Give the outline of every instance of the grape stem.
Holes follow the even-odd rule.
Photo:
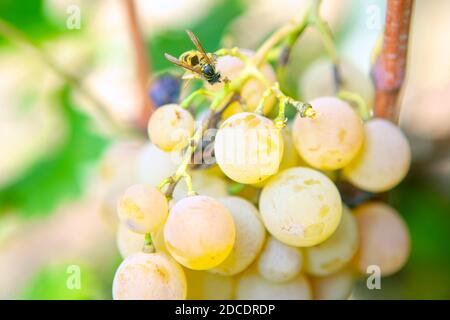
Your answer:
[[[413,5],[414,0],[388,0],[385,26],[383,42],[381,51],[372,69],[372,73],[376,91],[375,96],[374,112],[375,116],[387,119],[397,124],[399,115],[398,104],[398,99],[400,90],[404,80],[406,69],[406,63],[409,35],[410,24]]]
[[[152,238],[151,233],[146,233],[145,236],[144,241],[143,252],[148,253],[154,253],[155,251],[155,247],[154,247]]]

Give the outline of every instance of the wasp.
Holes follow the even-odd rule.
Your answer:
[[[192,31],[188,30],[186,32],[197,49],[198,50],[191,50],[184,53],[178,59],[169,54],[165,53],[166,59],[172,63],[188,70],[201,77],[205,79],[212,85],[227,80],[221,79],[221,74],[217,71],[215,66],[216,62],[216,57],[214,54],[206,53],[201,45],[199,40]]]

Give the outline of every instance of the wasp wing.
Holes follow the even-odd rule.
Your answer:
[[[208,56],[200,43],[199,39],[198,39],[192,31],[188,30],[186,30],[187,33],[191,40],[194,44],[199,52],[201,53],[205,60],[208,64],[212,64],[212,63],[209,56]]]
[[[203,75],[200,71],[185,63],[184,63],[178,59],[169,54],[165,53],[165,58],[170,62],[176,65],[186,69],[190,71],[200,75],[201,76]]]

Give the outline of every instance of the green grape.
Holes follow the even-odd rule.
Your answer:
[[[347,166],[343,170],[344,176],[354,185],[366,191],[375,192],[383,192],[391,189],[401,182],[406,175],[409,169],[411,161],[411,152],[408,142],[400,129],[387,120],[375,118],[365,123],[364,127],[365,131],[365,142],[362,149],[356,158]]]
[[[133,231],[139,233],[147,233],[156,231],[162,226],[168,214],[168,203],[163,193],[156,188],[149,185],[139,184],[129,187],[119,201],[118,206],[119,219]]]
[[[267,241],[259,258],[257,266],[260,274],[267,280],[274,282],[283,282],[290,281],[298,275],[303,265],[303,258],[302,253],[298,248],[289,246],[270,236]]]
[[[273,122],[267,118],[253,113],[244,112],[235,115],[227,119],[222,125],[218,131],[215,140],[214,150],[216,159],[219,166],[228,177],[235,181],[246,184],[252,184],[260,182],[274,174],[278,171],[283,152],[283,140],[279,129],[275,128]]]
[[[233,218],[228,209],[215,199],[205,196],[190,196],[179,201],[172,208],[164,228],[164,237],[166,246],[171,255],[180,263],[188,268],[196,270],[203,270],[210,269],[218,265],[225,260],[230,253],[235,242],[236,232]]]
[[[150,119],[148,125],[148,134],[151,141],[154,144],[163,151],[170,152],[174,150],[179,150],[185,147],[189,143],[189,138],[193,135],[195,127],[195,122],[191,114],[180,106],[176,104],[167,104],[155,110]]]
[[[265,226],[273,236],[283,243],[293,246],[306,247],[316,245],[328,239],[338,226],[341,218],[342,206],[338,190],[328,177],[315,170],[303,167],[295,167],[283,171],[271,179],[262,191],[259,202],[259,207]]]
[[[113,282],[113,300],[182,300],[186,298],[187,290],[186,279],[183,270],[174,260],[164,253],[136,253],[126,258],[121,264],[117,270]]]
[[[239,197],[227,197],[218,199],[229,211],[233,217],[236,230],[236,239],[233,249],[225,260],[210,271],[223,275],[234,275],[246,269],[255,259],[262,248],[265,236],[265,229],[260,219],[257,209],[248,201]]]

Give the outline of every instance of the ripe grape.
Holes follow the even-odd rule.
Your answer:
[[[362,120],[360,118],[348,103],[333,97],[322,97],[311,101],[310,102],[317,114],[316,118],[303,118],[298,115],[295,120],[293,127],[293,139],[296,147],[300,155],[307,163],[316,168],[326,170],[334,170],[342,168],[350,162],[356,155],[360,149],[364,138],[364,132]]]
[[[183,270],[174,260],[164,253],[136,253],[126,258],[121,264],[117,270],[113,282],[113,300],[181,300],[186,298],[187,289],[185,276]]]
[[[383,276],[387,276],[396,272],[406,263],[410,250],[410,239],[407,227],[400,215],[391,207],[386,204],[379,202],[370,202],[355,208],[354,213],[358,226],[360,237],[360,241],[359,248],[353,260],[353,263],[361,274],[366,274],[368,266],[375,265],[379,267]]]
[[[231,179],[241,183],[252,184],[262,181],[278,171],[283,152],[283,140],[279,129],[275,128],[273,122],[267,118],[253,113],[244,112],[235,115],[226,120],[218,131],[216,136],[214,149],[217,163],[225,174]]]
[[[195,127],[195,121],[191,114],[180,106],[176,104],[168,104],[157,109],[152,115],[148,124],[148,132],[151,142],[164,151],[169,152],[175,150],[179,150],[185,147],[189,143],[189,138],[193,135]]]
[[[242,87],[240,91],[241,98],[245,103],[245,110],[253,111],[257,108],[266,88],[265,85],[255,78],[250,78]],[[231,80],[237,79],[244,69],[245,63],[237,57],[227,56],[223,56],[218,58],[216,66],[221,75]],[[276,80],[276,75],[272,67],[266,63],[260,69],[261,73],[265,76],[269,84],[274,84]],[[268,114],[274,105],[275,101],[275,96],[270,96],[266,101],[263,108],[264,114]],[[224,84],[215,84],[212,86],[207,83],[206,87],[211,90],[215,91],[222,90]],[[240,49],[241,53],[249,57],[254,55],[253,51],[246,49]]]
[[[117,247],[122,258],[125,258],[135,253],[141,252],[144,246],[144,242],[145,238],[144,234],[138,233],[132,231],[126,226],[120,223],[119,225],[116,236]]]
[[[233,249],[225,260],[211,271],[223,275],[234,275],[246,269],[254,260],[262,248],[265,236],[265,228],[260,220],[258,211],[250,202],[239,197],[227,197],[218,199],[229,211],[233,217],[236,230],[236,239]]]
[[[275,282],[284,282],[294,279],[299,273],[303,264],[303,257],[301,251],[297,248],[289,246],[270,236],[267,241],[260,256],[257,264],[259,273],[267,280]]]
[[[168,153],[163,151],[151,144],[146,144],[140,152],[137,158],[137,174],[139,182],[149,184],[156,187],[166,178],[172,175],[176,170],[179,164],[181,157],[178,156],[176,152]]]
[[[171,254],[178,262],[187,267],[196,270],[204,270],[212,268],[224,261],[231,251],[234,245],[236,232],[233,218],[227,208],[223,206],[219,201],[207,196],[192,196],[183,199],[176,203],[171,210],[164,229],[164,235],[166,247]]]
[[[332,62],[326,59],[319,59],[311,64],[302,75],[299,84],[299,90],[302,94],[303,100],[308,101],[323,96],[333,96],[335,93],[335,86],[333,76],[333,67]],[[359,94],[370,106],[372,103],[374,95],[374,91],[372,82],[369,76],[365,74],[351,63],[349,60],[344,59],[340,61],[339,70],[342,79],[342,89]]]
[[[205,172],[205,170],[192,170],[190,173],[192,179],[193,189],[195,191],[199,194],[216,198],[220,197],[224,197],[228,195],[228,189],[226,181],[220,177],[209,172]],[[176,202],[185,197],[186,197],[188,191],[185,183],[181,182],[177,184],[177,185],[174,191],[173,196],[174,201]]]
[[[406,175],[409,169],[411,158],[411,152],[408,142],[400,129],[387,120],[376,118],[366,122],[364,126],[365,132],[365,142],[359,154],[343,171],[345,177],[354,185],[364,190],[374,192],[381,192],[386,191],[396,186]]]
[[[285,244],[303,247],[316,245],[326,240],[336,230],[341,218],[342,206],[340,196],[337,189],[330,179],[323,174],[315,170],[303,167],[295,167],[283,171],[271,179],[262,191],[259,202],[259,207],[265,226],[273,236]]]
[[[180,80],[169,74],[157,78],[153,81],[149,90],[149,95],[152,100],[157,107],[163,106],[163,105],[175,103],[178,99],[180,94]]]
[[[313,290],[314,299],[321,300],[341,300],[348,299],[350,296],[353,288],[354,278],[352,272],[348,269],[343,269],[343,270],[325,277],[311,277],[310,279]]]
[[[282,132],[283,144],[283,154],[280,163],[279,167],[279,171],[293,167],[298,166],[300,159],[294,143],[292,138],[292,134],[290,128],[285,128],[280,132]],[[261,188],[265,186],[270,179],[266,179],[261,182],[252,185],[258,188]]]
[[[233,298],[234,292],[234,278],[211,273],[207,271],[197,271],[186,269],[185,270],[188,288],[187,295],[187,299],[192,300],[229,300]]]
[[[305,272],[312,275],[319,276],[324,276],[329,275],[339,270],[351,260],[357,250],[358,244],[358,230],[356,221],[349,209],[344,206],[343,209],[341,221],[336,231],[332,234],[330,238],[316,246],[305,248],[304,252],[305,256]]]
[[[236,299],[241,300],[308,300],[312,298],[312,294],[309,281],[304,275],[300,274],[291,281],[283,283],[275,283],[265,279],[254,270],[250,269],[238,278],[236,288]]]
[[[147,233],[156,231],[162,226],[168,214],[168,204],[164,194],[154,187],[143,184],[137,184],[128,188],[118,203],[118,212],[120,220],[133,231],[139,233]]]

